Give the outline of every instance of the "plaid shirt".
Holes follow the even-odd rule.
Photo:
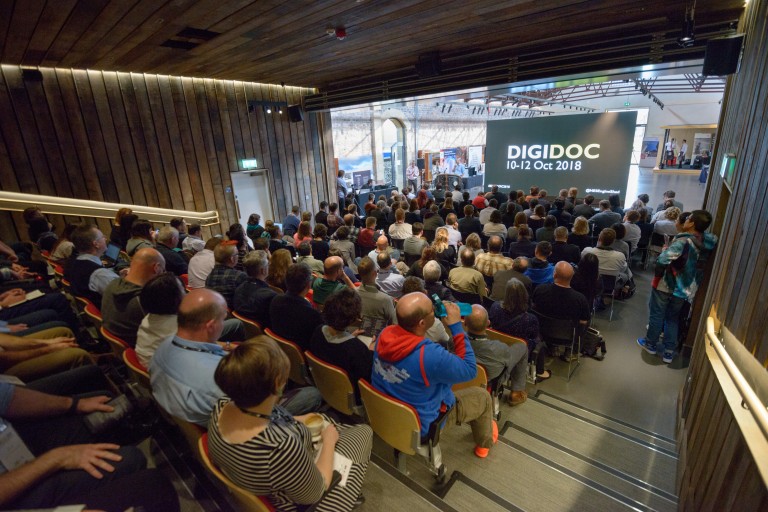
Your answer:
[[[486,252],[477,256],[475,268],[486,276],[492,276],[497,272],[501,270],[508,270],[512,268],[513,264],[513,260],[500,253],[492,253]]]
[[[220,265],[216,264],[206,280],[206,287],[222,294],[227,302],[229,308],[232,309],[233,305],[233,299],[235,291],[239,285],[248,280],[247,276],[244,272]]]

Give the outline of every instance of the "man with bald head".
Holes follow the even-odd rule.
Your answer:
[[[511,377],[511,391],[507,399],[509,404],[513,406],[520,404],[527,400],[526,383],[526,377],[528,358],[528,348],[526,343],[516,343],[509,345],[494,339],[490,339],[487,334],[487,328],[491,326],[486,309],[482,305],[472,305],[472,313],[464,318],[464,328],[467,333],[478,363],[486,369],[488,381],[499,378],[504,384]]]
[[[322,278],[317,278],[313,281],[312,286],[313,293],[312,300],[317,304],[323,305],[328,297],[336,291],[346,286],[353,290],[356,289],[354,285],[344,271],[344,260],[339,256],[329,256],[324,262],[324,272]]]
[[[550,317],[578,321],[582,330],[586,329],[590,316],[591,309],[586,297],[569,286],[574,274],[573,266],[563,260],[555,265],[553,283],[539,285],[535,289],[532,297],[533,307],[536,311]]]
[[[177,318],[178,328],[175,337],[163,341],[157,349],[151,361],[149,369],[153,396],[163,409],[173,416],[207,428],[209,417],[216,403],[224,394],[214,381],[214,373],[222,357],[227,355],[225,343],[217,342],[222,334],[227,314],[227,303],[222,295],[210,289],[195,289],[185,296],[180,305]],[[317,389],[309,387],[284,395],[281,403],[294,415],[303,414],[316,409],[321,403],[321,398]]]
[[[376,267],[378,271],[378,267],[377,259],[379,254],[383,252],[387,254],[392,261],[394,266],[400,258],[400,252],[389,245],[389,241],[385,235],[381,235],[376,240],[376,245],[375,249],[369,252],[368,255],[375,263],[377,263]]]
[[[398,324],[386,327],[379,336],[374,349],[374,363],[372,375],[372,385],[385,393],[409,404],[416,410],[420,419],[422,436],[427,435],[431,424],[442,411],[449,410],[444,424],[448,426],[463,423],[470,423],[476,447],[475,454],[481,458],[486,457],[492,444],[497,441],[498,431],[493,417],[493,405],[489,393],[478,386],[452,392],[451,385],[473,379],[477,371],[474,351],[462,327],[459,307],[450,302],[445,302],[446,317],[441,320],[450,330],[453,337],[454,354],[424,336],[437,320],[431,300],[424,293],[414,292],[403,296],[398,302],[396,309]]]
[[[501,253],[504,243],[501,237],[497,236],[491,236],[488,241],[488,251],[477,256],[475,268],[485,276],[492,277],[498,272],[504,270],[508,270],[513,267],[513,263],[512,259],[505,256]]]
[[[134,347],[138,329],[144,316],[144,313],[139,301],[139,295],[143,287],[149,280],[165,271],[165,261],[163,257],[156,249],[147,247],[139,250],[133,256],[127,276],[111,280],[104,291],[101,306],[103,325],[106,330],[122,339]]]

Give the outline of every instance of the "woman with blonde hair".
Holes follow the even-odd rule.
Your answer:
[[[476,256],[480,255],[480,254],[484,253],[484,249],[481,246],[481,241],[480,236],[476,233],[471,233],[467,238],[465,243],[466,247],[467,247],[473,250]]]
[[[285,281],[288,268],[293,262],[290,252],[286,249],[278,249],[271,254],[266,281],[272,288],[282,292],[286,291],[286,283]]]
[[[591,246],[591,238],[589,235],[590,230],[588,220],[583,216],[579,216],[574,221],[572,230],[567,239],[567,243],[579,246],[580,250]]]
[[[455,264],[456,258],[456,251],[454,247],[449,244],[449,236],[447,228],[443,227],[439,227],[436,231],[434,240],[432,244],[436,254],[438,262],[447,267],[448,268]]]
[[[676,236],[678,233],[676,221],[681,214],[681,210],[678,208],[673,206],[666,209],[662,218],[654,222],[654,228],[653,232],[672,237]]]
[[[262,335],[243,343],[221,360],[214,374],[215,382],[225,396],[218,401],[211,415],[208,434],[210,455],[215,465],[239,486],[256,495],[266,495],[278,511],[297,511],[301,505],[317,504],[314,510],[348,512],[363,502],[361,491],[370,458],[373,434],[369,425],[341,425],[324,415],[312,414],[295,417],[278,404],[290,372],[290,362],[274,340]],[[344,485],[331,485],[334,469],[334,452],[351,460],[351,467]],[[320,422],[319,434],[309,430],[314,422]]]

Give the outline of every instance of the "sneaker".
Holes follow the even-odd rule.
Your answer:
[[[486,448],[478,446],[476,446],[474,450],[475,455],[479,458],[486,458],[490,452],[490,448]],[[499,434],[497,422],[494,420],[492,420],[492,440],[493,444],[497,444]]]
[[[655,348],[650,348],[652,347],[647,346],[647,342],[648,341],[643,338],[639,338],[638,340],[637,338],[637,344],[641,347],[648,353],[652,355],[656,355],[657,352],[656,352]]]
[[[669,352],[665,352],[663,353],[663,357],[662,359],[664,363],[668,364],[672,362],[674,358],[674,353]]]
[[[484,448],[477,446],[476,446],[474,451],[475,455],[479,458],[485,458],[488,456],[490,449],[488,448]]]

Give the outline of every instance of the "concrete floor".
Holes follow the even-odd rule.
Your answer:
[[[565,378],[566,366],[557,359],[553,364],[554,374],[552,378],[539,384],[537,388],[585,407],[667,437],[675,439],[674,433],[677,397],[687,374],[687,362],[678,356],[671,365],[662,364],[661,358],[648,355],[634,341],[645,334],[652,270],[643,271],[633,266],[637,288],[635,296],[626,301],[616,301],[612,323],[608,321],[607,311],[598,313],[593,324],[601,332],[607,343],[607,356],[601,362],[585,358],[568,383]],[[629,196],[626,203],[630,205],[639,193],[648,193],[654,207],[659,203],[665,190],[675,190],[677,199],[689,210],[700,208],[703,202],[704,188],[698,182],[698,176],[654,174],[650,169],[635,168],[630,171]]]

